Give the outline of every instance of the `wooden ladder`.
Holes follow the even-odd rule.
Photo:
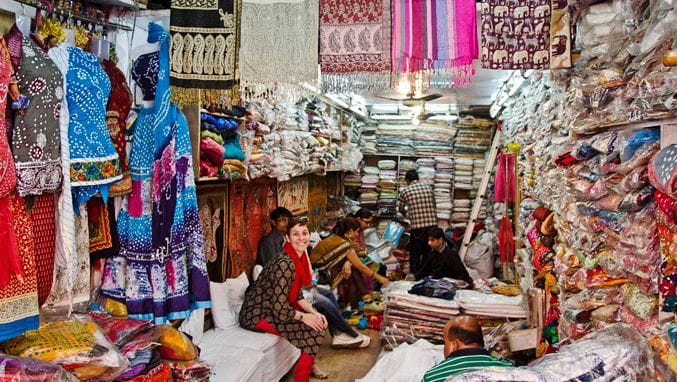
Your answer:
[[[482,206],[491,176],[497,157],[499,149],[501,136],[501,128],[499,127],[495,133],[489,155],[486,161],[483,176],[473,206],[468,222],[460,249],[459,255],[462,261],[463,261],[468,249],[474,228]]]

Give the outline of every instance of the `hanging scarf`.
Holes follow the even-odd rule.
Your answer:
[[[508,70],[513,69],[543,69],[567,67],[571,66],[570,18],[566,1],[558,0],[519,0],[507,2],[503,0],[482,0],[482,64],[483,68]]]
[[[478,57],[478,52],[476,32],[475,2],[470,0],[394,0],[393,5],[393,22],[392,53],[393,71],[397,74],[408,74],[422,72],[425,86],[440,87],[466,86],[470,84],[474,75],[472,61]]]
[[[241,90],[245,99],[284,97],[295,100],[305,92],[299,84],[305,82],[316,85],[318,74],[319,8],[317,0],[243,0],[242,9],[241,41],[239,66],[241,73]]]
[[[236,66],[238,54],[241,0],[172,0],[170,17],[171,49],[172,64],[170,73],[173,97],[179,105],[187,104],[220,102],[223,97],[231,101],[237,97],[236,85],[238,80]]]
[[[302,308],[298,305],[297,298],[300,291],[303,287],[312,283],[312,278],[309,265],[310,264],[307,253],[305,251],[300,257],[290,242],[286,242],[283,246],[283,251],[293,260],[295,267],[294,281],[290,289],[288,297],[290,303],[296,310],[302,310]]]
[[[107,104],[106,121],[112,141],[119,156],[120,169],[123,175],[123,179],[113,185],[110,190],[109,195],[113,197],[123,196],[131,192],[131,176],[127,158],[125,133],[126,127],[126,121],[131,109],[132,99],[132,94],[127,84],[127,81],[125,76],[115,63],[109,60],[103,60],[101,65],[111,81],[111,89]]]
[[[5,124],[5,108],[10,80],[13,74],[13,69],[9,53],[4,40],[0,35],[0,235],[6,242],[6,247],[0,253],[0,289],[4,288],[10,281],[13,274],[22,275],[17,238],[13,226],[13,215],[10,206],[10,195],[16,184],[16,178],[14,170],[14,161],[7,140],[7,135],[4,130]]]
[[[344,92],[349,91],[376,91],[386,89],[390,84],[391,2],[390,0],[320,0],[320,61],[322,76],[322,91]]]

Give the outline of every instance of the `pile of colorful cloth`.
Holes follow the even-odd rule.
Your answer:
[[[397,162],[393,160],[382,160],[378,162],[379,174],[378,190],[379,194],[378,207],[381,209],[387,209],[394,212],[396,207],[397,193],[398,184],[397,183]]]
[[[412,343],[417,339],[425,339],[434,343],[441,343],[443,339],[443,329],[450,316],[460,314],[460,304],[455,300],[447,300],[439,298],[416,295],[408,293],[416,283],[405,281],[396,281],[382,289],[385,305],[384,321],[381,333],[382,338],[397,343],[405,342]]]

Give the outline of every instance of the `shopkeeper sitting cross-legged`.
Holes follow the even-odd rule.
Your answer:
[[[454,317],[448,321],[444,328],[444,353],[445,359],[427,372],[423,377],[422,382],[442,382],[458,374],[468,371],[489,367],[509,367],[513,366],[510,362],[498,360],[492,356],[485,350],[482,330],[476,318],[463,315]]]
[[[440,227],[434,227],[428,231],[428,244],[431,248],[431,252],[420,269],[415,274],[416,281],[428,276],[435,279],[448,278],[465,281],[472,287],[473,281],[458,254],[446,240],[444,232]]]

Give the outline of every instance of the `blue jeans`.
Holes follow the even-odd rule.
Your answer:
[[[351,326],[347,324],[341,314],[339,305],[333,293],[329,290],[322,288],[315,288],[313,292],[313,306],[317,311],[325,316],[327,320],[329,330],[332,336],[338,331],[345,333],[353,337],[358,337],[358,333],[353,330]]]

